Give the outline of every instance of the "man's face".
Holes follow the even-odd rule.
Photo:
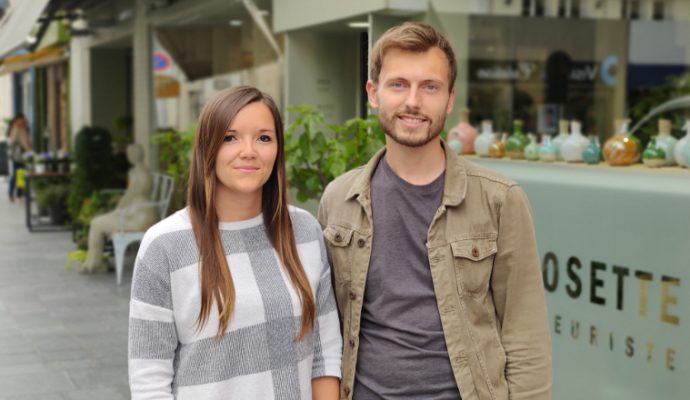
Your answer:
[[[449,65],[445,55],[439,48],[435,47],[425,52],[413,52],[397,49],[389,49],[384,57],[378,83],[369,80],[366,87],[370,104],[373,108],[378,109],[380,124],[388,137],[399,144],[411,147],[420,147],[436,139],[443,129],[446,117],[452,109],[456,90],[449,91]]]

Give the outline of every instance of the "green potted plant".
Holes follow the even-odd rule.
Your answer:
[[[158,133],[152,137],[152,142],[159,145],[159,168],[173,178],[174,182],[174,191],[171,198],[170,210],[176,210],[184,207],[186,203],[186,199],[187,183],[194,139],[195,125],[191,125],[187,130],[182,132],[168,131]]]
[[[36,200],[38,207],[47,210],[52,225],[64,225],[68,218],[66,206],[66,202],[69,192],[69,183],[58,183],[48,185],[36,192]]]

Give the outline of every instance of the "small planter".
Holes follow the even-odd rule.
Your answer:
[[[46,164],[42,162],[40,163],[35,163],[34,166],[34,172],[38,174],[41,174],[46,172]]]

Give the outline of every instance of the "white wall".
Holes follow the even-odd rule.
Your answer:
[[[328,122],[342,122],[357,115],[358,57],[358,33],[338,33],[311,31],[300,31],[287,34],[286,69],[286,92],[287,106],[293,106],[305,104],[311,104],[323,111]]]
[[[0,76],[0,140],[5,138],[6,129],[7,127],[4,122],[5,119],[13,117],[13,109],[12,104],[13,100],[12,81],[12,74],[7,74]]]
[[[372,12],[384,9],[388,6],[388,0],[351,0],[343,1],[321,0],[273,0],[273,30],[276,32],[283,32],[347,18]]]

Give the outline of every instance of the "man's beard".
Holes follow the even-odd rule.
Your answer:
[[[426,145],[437,137],[443,129],[445,122],[445,115],[440,115],[437,123],[431,118],[426,115],[421,114],[417,112],[407,109],[402,112],[395,113],[391,116],[384,113],[379,113],[379,123],[385,134],[398,144],[409,147],[420,147]],[[426,135],[415,135],[411,136],[398,134],[395,130],[395,124],[400,114],[406,114],[412,116],[417,116],[425,119],[428,123],[428,127],[426,131]],[[403,131],[408,128],[402,127]]]

